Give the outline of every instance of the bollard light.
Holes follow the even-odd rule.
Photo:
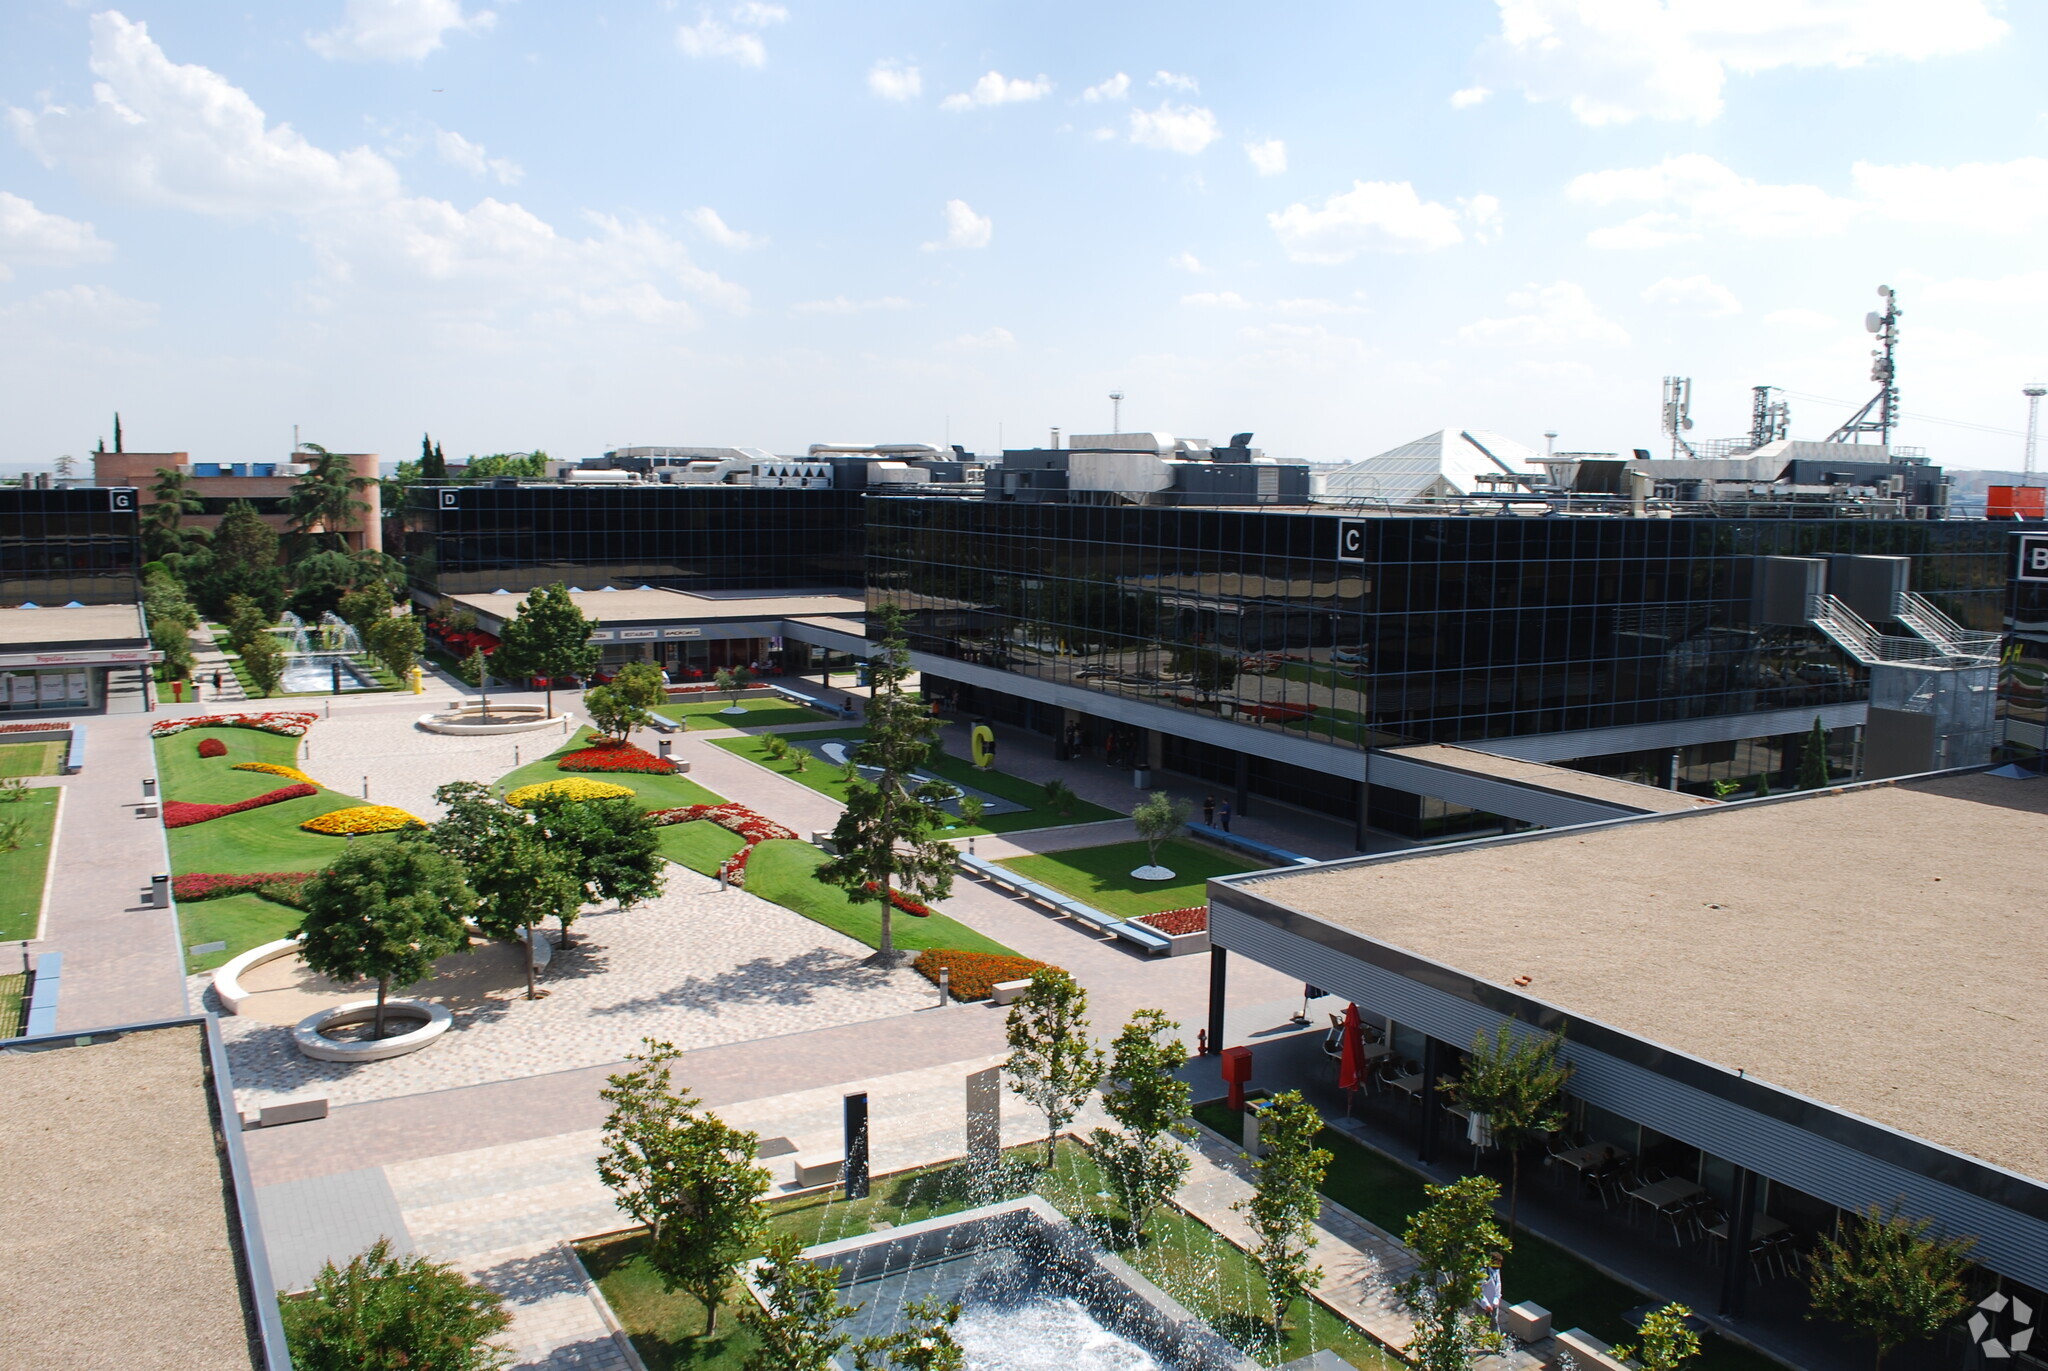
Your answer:
[[[949,990],[950,968],[941,966],[938,982],[938,1007],[942,1008],[946,1006],[948,1000]]]

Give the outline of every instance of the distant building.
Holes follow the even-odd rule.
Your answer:
[[[102,452],[94,454],[94,484],[101,487],[135,487],[145,512],[153,502],[150,492],[163,468],[184,469],[192,479],[192,489],[203,505],[203,513],[186,516],[186,524],[211,530],[217,526],[231,504],[246,500],[269,525],[281,533],[286,531],[285,501],[309,467],[306,462],[193,462],[187,452]],[[373,453],[343,454],[353,475],[370,478],[374,483],[357,495],[369,508],[342,531],[351,550],[382,550],[381,511],[378,486],[379,456]]]
[[[1331,501],[1410,501],[1484,495],[1514,476],[1536,474],[1533,464],[1542,454],[1490,430],[1445,428],[1370,458],[1340,467],[1325,474],[1323,495]]]
[[[142,711],[148,704],[153,652],[140,603],[138,493],[132,489],[32,489],[0,488],[0,718],[10,722],[58,714]]]

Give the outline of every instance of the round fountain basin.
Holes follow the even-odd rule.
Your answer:
[[[426,731],[452,735],[490,735],[534,732],[569,723],[572,717],[567,714],[549,714],[543,705],[497,705],[487,708],[468,705],[422,715],[416,721],[416,726]]]

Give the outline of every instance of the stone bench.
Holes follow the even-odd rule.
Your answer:
[[[1552,1353],[1570,1352],[1580,1371],[1630,1371],[1631,1364],[1623,1362],[1609,1355],[1611,1349],[1609,1345],[1582,1329],[1575,1328],[1556,1334]]]
[[[1149,926],[1125,919],[1060,893],[984,859],[962,852],[957,854],[959,864],[963,869],[1008,892],[1043,905],[1053,913],[1071,918],[1085,925],[1134,943],[1153,956],[1170,951],[1172,944],[1168,936]]]
[[[1189,834],[1210,843],[1231,848],[1256,858],[1272,862],[1276,866],[1297,865],[1301,866],[1318,865],[1318,860],[1230,832],[1212,825],[1190,821],[1185,825]]]

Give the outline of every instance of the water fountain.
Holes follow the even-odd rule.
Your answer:
[[[364,651],[358,631],[332,611],[325,612],[315,626],[308,626],[296,612],[285,611],[273,632],[285,639],[285,663],[279,686],[287,693],[342,692],[375,688],[375,680],[354,662]]]

